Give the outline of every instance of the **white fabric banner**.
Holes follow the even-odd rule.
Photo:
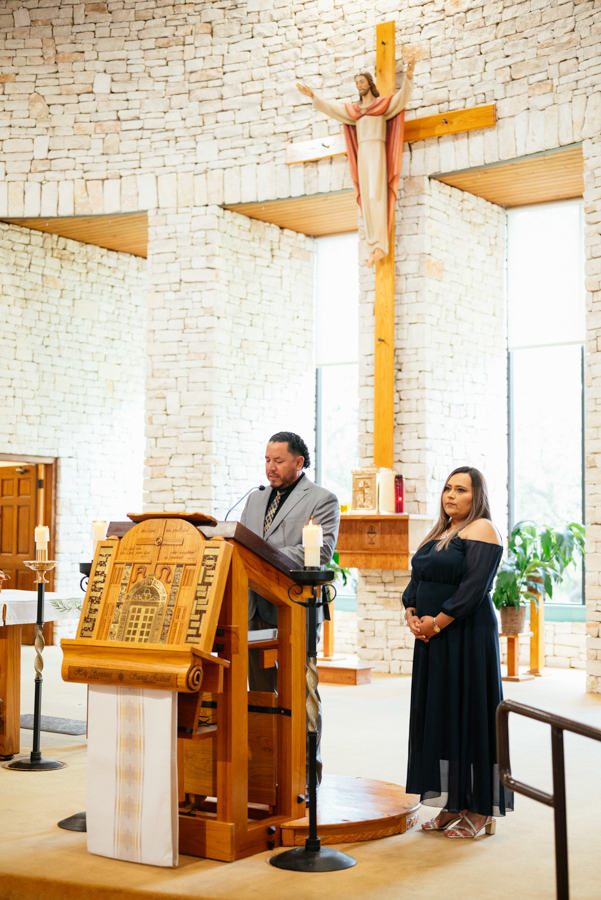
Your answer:
[[[0,625],[35,624],[37,616],[37,591],[22,591],[14,589],[5,589],[0,592]],[[81,612],[80,608],[64,612],[57,610],[50,601],[57,600],[63,603],[82,602],[83,594],[76,598],[73,594],[57,592],[51,592],[45,591],[44,620],[46,622],[62,619],[79,619]]]
[[[176,867],[178,860],[177,722],[177,693],[158,690],[103,686],[89,686],[88,738],[87,843],[89,852],[112,858],[158,866]]]

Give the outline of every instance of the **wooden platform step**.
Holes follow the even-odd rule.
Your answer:
[[[419,796],[406,793],[404,788],[395,784],[358,777],[325,774],[318,794],[317,813],[318,834],[323,844],[333,844],[372,840],[403,833],[413,826],[417,821],[420,804]],[[281,827],[281,846],[302,846],[308,834],[309,823],[306,817],[285,823]]]
[[[318,657],[317,662],[320,683],[325,684],[360,685],[371,683],[371,677],[373,666],[366,662],[362,662],[355,656],[337,656],[330,658]]]

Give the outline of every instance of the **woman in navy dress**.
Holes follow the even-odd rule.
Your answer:
[[[513,807],[513,793],[505,791],[498,778],[495,711],[502,698],[498,627],[490,592],[503,552],[502,540],[491,519],[486,483],[479,470],[463,466],[452,472],[443,488],[439,520],[413,557],[411,581],[403,595],[406,622],[416,638],[412,681],[407,792],[419,794],[423,804],[441,809],[437,816],[421,826],[426,831],[442,831],[450,838],[473,838],[483,829],[493,835],[496,816],[502,816]]]

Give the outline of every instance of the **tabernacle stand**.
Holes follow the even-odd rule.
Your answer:
[[[308,609],[308,634],[306,679],[307,689],[306,708],[308,724],[309,764],[309,834],[305,841],[305,847],[295,847],[269,859],[271,865],[283,869],[296,871],[317,872],[336,871],[353,867],[357,863],[354,858],[331,847],[321,847],[321,841],[317,834],[317,768],[316,764],[317,744],[317,724],[318,704],[317,691],[319,677],[316,665],[317,649],[317,608],[331,602],[326,599],[318,601],[318,590],[333,580],[336,574],[330,569],[323,570],[319,568],[307,567],[301,570],[292,570],[291,576],[297,584],[288,589],[289,598]],[[301,595],[304,587],[311,588],[306,603],[295,599],[292,594]],[[335,589],[331,586],[329,590],[335,595]]]

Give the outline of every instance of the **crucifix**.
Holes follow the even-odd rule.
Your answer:
[[[381,143],[379,156],[383,156],[385,191],[381,198],[379,215],[385,217],[379,230],[371,221],[365,231],[370,253],[367,264],[375,266],[374,430],[373,462],[375,466],[392,469],[394,465],[394,341],[395,291],[394,268],[395,203],[403,141],[411,141],[495,126],[496,120],[494,104],[411,120],[404,125],[404,107],[410,96],[410,89],[396,93],[395,21],[390,21],[376,26],[376,80],[378,99],[373,93],[373,81],[363,73],[355,78],[363,102],[365,94],[371,104],[330,104],[319,98],[314,99],[315,107],[331,115],[344,123],[345,134],[312,141],[289,145],[286,163],[291,164],[318,160],[347,152],[358,201],[361,205],[364,219],[376,216],[378,204],[360,196],[368,180],[377,181],[378,175],[360,177],[367,166],[382,167],[382,159],[357,156],[357,137],[359,122],[373,117],[368,126],[374,133],[378,127],[382,133],[375,139]],[[414,62],[409,54],[405,84],[411,83]],[[314,92],[304,85],[298,85],[299,90],[308,96],[314,97]],[[382,143],[386,134],[386,150]],[[370,144],[373,138],[367,135]]]

